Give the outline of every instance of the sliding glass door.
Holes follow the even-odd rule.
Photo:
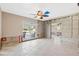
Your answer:
[[[35,27],[31,25],[27,25],[23,30],[23,39],[26,40],[30,40],[35,39]]]
[[[25,20],[23,23],[23,33],[22,31],[23,35],[23,41],[35,39],[35,34],[36,32],[35,27],[36,23],[35,25],[36,22],[32,20],[33,21],[29,20],[30,21]]]

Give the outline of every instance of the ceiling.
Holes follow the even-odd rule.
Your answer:
[[[36,19],[33,17],[35,16],[31,14],[35,14],[38,10],[45,11],[47,10],[50,11],[50,16],[43,19],[45,22],[45,20],[49,20],[54,18],[57,17],[70,15],[76,13],[78,13],[79,11],[79,6],[77,6],[77,3],[2,3],[0,4],[1,6],[2,11],[9,12],[7,13],[12,13],[18,15],[28,17],[34,19]],[[39,19],[38,18],[38,20],[39,20]]]

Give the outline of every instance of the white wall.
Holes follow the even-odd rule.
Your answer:
[[[45,31],[44,28],[45,30],[44,26],[45,28],[44,24],[45,25],[43,21],[37,21],[36,28],[36,34],[37,38],[43,38],[45,35]]]
[[[12,37],[13,36],[20,35],[22,31],[22,20],[23,18],[15,15],[3,12],[2,13],[2,20],[3,18],[2,23],[2,35],[5,36],[9,36],[7,37],[11,36]]]
[[[29,18],[16,15],[4,12],[2,12],[2,19],[3,17],[2,24],[2,35],[5,36],[10,37],[14,37],[18,35],[21,35],[23,31],[24,28],[28,25],[35,26],[36,32],[36,38],[43,37],[44,35],[44,25],[43,27],[44,23],[41,21],[40,21]],[[37,36],[39,33],[39,37]]]
[[[3,17],[2,24],[2,30],[3,28],[2,33],[3,36],[13,37],[19,35],[21,35],[23,30],[24,25],[23,27],[23,25],[26,24],[30,24],[34,25],[35,24],[35,20],[28,18],[20,16],[19,16],[12,14],[4,12],[2,12],[2,19]]]
[[[45,21],[45,36],[46,38],[50,38],[50,34],[51,30],[50,32],[51,28],[50,26],[51,26],[50,22],[51,23],[50,21]]]

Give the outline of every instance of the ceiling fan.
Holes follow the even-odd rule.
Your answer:
[[[49,17],[50,12],[48,11],[43,12],[41,11],[37,11],[37,13],[32,15],[35,15],[35,18],[42,19],[45,17]]]

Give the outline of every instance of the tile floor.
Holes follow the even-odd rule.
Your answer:
[[[73,40],[75,39],[63,38],[59,38],[47,39],[43,38],[45,39],[38,39],[25,42],[23,42],[18,44],[14,44],[6,47],[3,47],[1,51],[0,49],[0,56],[78,56],[79,54],[78,41],[75,41],[79,39]]]

